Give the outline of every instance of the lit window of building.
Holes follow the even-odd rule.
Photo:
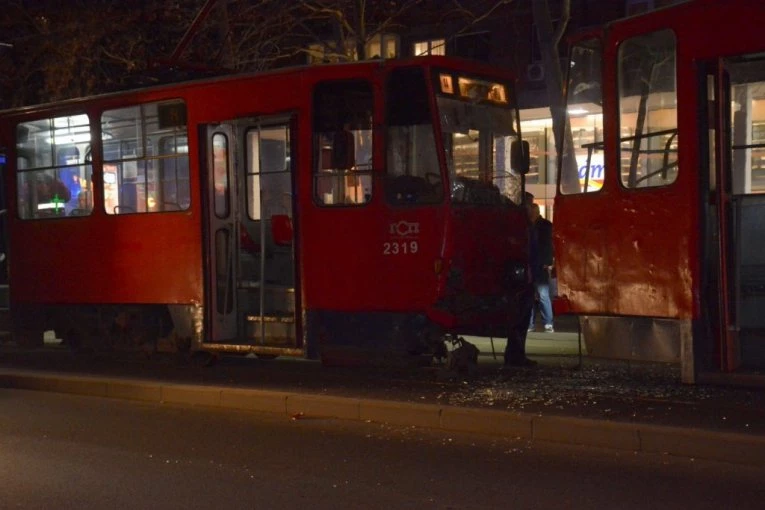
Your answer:
[[[413,48],[413,52],[414,56],[437,55],[446,55],[446,41],[442,39],[433,40],[423,41],[414,43]]]
[[[399,37],[394,34],[378,34],[373,37],[366,45],[367,58],[379,58],[388,59],[397,58],[399,55]]]
[[[309,45],[306,50],[307,56],[307,60],[308,64],[334,63],[348,61],[359,60],[357,53],[356,43],[354,39],[350,38],[345,40],[342,44],[335,41],[326,41],[323,43],[316,43]],[[377,59],[381,58],[388,59],[397,58],[399,55],[399,36],[395,34],[377,34],[370,39],[365,45],[366,59]]]

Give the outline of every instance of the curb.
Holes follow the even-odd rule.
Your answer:
[[[372,399],[214,386],[151,382],[143,380],[4,370],[0,372],[0,388],[32,390],[83,395],[145,402],[164,403],[283,414],[290,417],[296,416],[378,422],[406,426],[414,426],[444,431],[473,433],[604,448],[761,466],[765,465],[765,436],[720,432],[698,429],[553,416],[544,416],[516,412]]]

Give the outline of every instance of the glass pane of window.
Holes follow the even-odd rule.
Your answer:
[[[569,194],[595,192],[602,188],[605,176],[603,136],[602,91],[602,47],[599,39],[589,39],[578,44],[572,49],[567,91],[567,120],[564,131],[560,176],[560,193]]]
[[[330,206],[363,205],[372,199],[372,131],[373,97],[372,89],[369,83],[362,81],[341,81],[318,84],[314,96],[314,197],[318,203]]]
[[[249,218],[253,220],[259,220],[261,217],[261,178],[259,165],[260,157],[260,144],[259,142],[260,134],[258,130],[252,130],[247,133],[246,147],[247,145],[249,167],[247,172],[246,179],[247,208]]]
[[[418,42],[413,44],[413,52],[414,56],[421,56],[428,55],[429,49],[429,44],[426,42]]]
[[[394,70],[388,80],[386,104],[388,104],[386,142],[386,200],[390,203],[398,205],[432,204],[443,201],[443,187],[440,167],[438,159],[426,80],[422,69],[411,68]]]
[[[383,46],[384,50],[383,57],[388,59],[392,58],[396,58],[398,55],[398,39],[394,36],[390,35],[385,37]]]
[[[439,55],[446,55],[446,41],[443,39],[437,39],[435,40],[424,41],[413,43],[413,56]]]
[[[515,128],[515,111],[510,105],[507,92],[507,84],[491,83],[471,78],[461,77],[455,80],[448,80],[449,73],[440,73],[439,80],[442,86],[437,102],[451,189],[451,198],[453,203],[480,205],[501,205],[511,202],[519,204],[521,200],[521,174],[512,168],[511,147],[518,138]],[[460,85],[455,89],[447,84],[455,82]]]
[[[621,183],[628,188],[642,188],[668,185],[676,180],[678,171],[677,149],[678,145],[675,52],[675,37],[673,31],[665,30],[627,40],[619,47],[619,86]]]
[[[290,161],[291,155],[289,125],[277,125],[275,126],[264,126],[247,131],[247,142],[249,169],[247,173],[247,206],[249,218],[256,221],[264,217],[268,219],[275,215],[285,215],[292,217],[292,190]]]
[[[228,140],[227,136],[222,133],[215,133],[212,138],[213,152],[213,175],[215,195],[214,204],[214,211],[216,216],[220,218],[224,218],[228,216],[230,211],[229,194],[229,179]]]
[[[367,58],[374,59],[384,58],[381,51],[381,45],[379,39],[379,35],[373,41],[369,42],[366,46]]]
[[[143,213],[187,210],[190,206],[189,159],[185,106],[181,100],[159,103],[148,103],[104,112],[102,116],[102,137],[104,156],[104,201],[107,214]]]
[[[548,168],[553,168],[555,163],[554,153],[549,152],[549,148],[554,146],[554,141],[552,138],[551,119],[547,118],[520,122],[524,140],[529,141],[529,148],[530,160],[529,171],[525,177],[525,186],[552,183],[554,182],[554,176],[548,173]]]
[[[190,205],[190,194],[188,148],[187,138],[178,136],[165,136],[160,138],[160,155],[181,155],[174,157],[162,158],[158,159],[159,168],[158,187],[155,193],[157,211],[163,211],[186,210]]]
[[[89,215],[92,210],[92,176],[90,126],[87,115],[82,114],[37,120],[17,125],[17,145],[18,163],[17,189],[18,210],[21,218],[26,219]]]
[[[731,161],[732,189],[733,194],[765,194],[765,61],[761,55],[737,57],[726,62],[730,77],[731,119],[731,133],[732,157]]]

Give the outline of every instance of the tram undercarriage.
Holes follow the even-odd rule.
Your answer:
[[[194,345],[200,344],[202,331],[201,308],[191,305],[58,305],[52,306],[30,305],[18,305],[14,307],[12,323],[12,339],[21,347],[41,347],[44,343],[44,332],[53,331],[60,344],[76,351],[99,352],[144,352],[147,356],[156,353],[191,353]]]
[[[395,313],[352,313],[325,311],[311,311],[304,316],[305,331],[299,347],[295,346],[295,321],[254,321],[248,316],[242,316],[241,334],[236,341],[214,342],[206,340],[203,323],[204,307],[189,305],[156,305],[41,305],[15,306],[12,324],[12,340],[21,348],[38,348],[51,343],[43,340],[53,332],[53,343],[79,353],[139,353],[148,357],[160,353],[181,355],[189,359],[206,359],[205,365],[221,354],[252,354],[265,359],[286,356],[319,359],[328,366],[377,365],[423,365],[447,358],[448,352],[445,341],[447,337],[438,326],[421,314]]]

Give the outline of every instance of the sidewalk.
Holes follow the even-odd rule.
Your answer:
[[[495,361],[489,339],[468,338],[481,349],[477,374],[454,375],[436,367],[412,369],[326,368],[313,361],[281,359],[263,360],[247,357],[224,357],[212,368],[191,367],[172,358],[133,361],[76,357],[62,349],[47,349],[36,352],[22,351],[6,346],[0,347],[0,387],[52,391],[175,404],[208,406],[283,413],[295,419],[321,417],[374,421],[460,432],[471,432],[663,454],[667,454],[765,466],[765,393],[761,390],[681,385],[677,367],[660,364],[630,363],[580,357],[576,333],[530,333],[527,353],[540,363],[536,368],[499,372],[505,339],[494,339]]]
[[[579,354],[579,338],[577,332],[566,332],[556,331],[555,333],[537,332],[527,332],[527,352],[533,356],[547,356],[551,355],[566,356],[574,356]],[[502,361],[505,346],[506,338],[475,337],[467,336],[466,340],[474,344],[479,348],[481,357],[491,357]],[[586,355],[586,348],[582,340],[581,350],[582,355]]]

